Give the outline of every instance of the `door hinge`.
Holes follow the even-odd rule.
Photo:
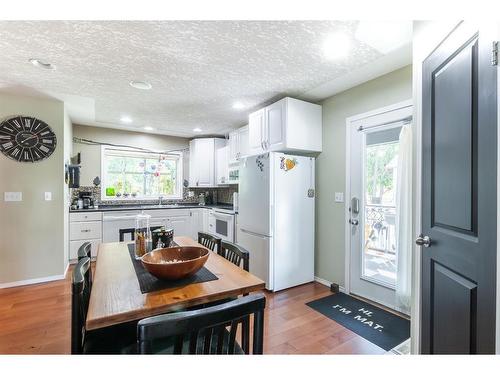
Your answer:
[[[492,66],[498,66],[498,41],[494,41],[492,44],[492,55],[491,62]]]

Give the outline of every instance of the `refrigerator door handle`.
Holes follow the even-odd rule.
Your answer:
[[[269,236],[264,235],[254,232],[241,228],[239,229],[244,233],[245,233],[262,238],[266,239],[271,237]]]

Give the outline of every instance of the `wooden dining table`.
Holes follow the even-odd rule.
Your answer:
[[[142,294],[126,242],[103,243],[99,245],[86,323],[86,330],[93,330],[169,312],[178,311],[188,307],[216,301],[264,289],[265,285],[264,281],[230,262],[213,251],[209,251],[209,256],[205,266],[210,271],[219,279],[198,283],[194,283],[179,287],[174,287]],[[174,241],[180,246],[203,246],[189,237],[174,237]]]

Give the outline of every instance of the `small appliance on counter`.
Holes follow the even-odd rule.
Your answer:
[[[92,192],[80,192],[77,207],[79,209],[93,209],[94,207],[94,201],[93,197]],[[81,199],[81,204],[80,202]]]
[[[166,229],[165,227],[161,227],[152,231],[152,247],[153,249],[162,248],[166,248],[172,246],[173,240],[174,230],[172,229]]]

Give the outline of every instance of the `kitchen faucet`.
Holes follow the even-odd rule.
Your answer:
[[[162,204],[163,198],[160,194],[159,199],[159,206],[163,205]]]

